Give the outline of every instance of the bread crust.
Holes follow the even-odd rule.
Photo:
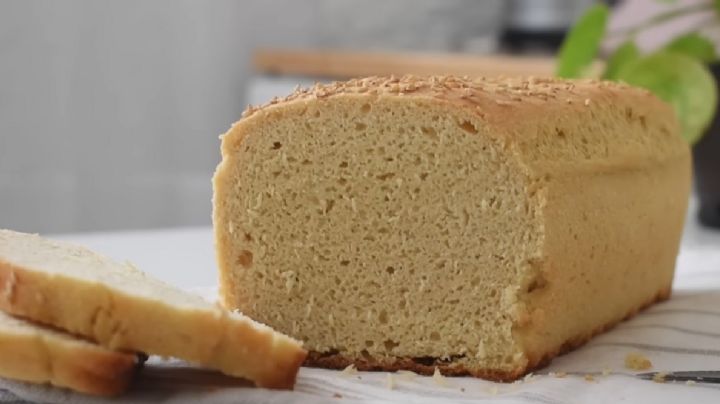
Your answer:
[[[599,327],[588,334],[573,337],[555,349],[534,357],[529,358],[527,366],[510,371],[487,369],[474,369],[449,361],[442,361],[437,358],[428,358],[437,362],[430,365],[419,363],[415,358],[399,357],[375,358],[370,356],[359,359],[347,357],[339,353],[325,353],[310,351],[305,363],[306,366],[333,369],[343,369],[350,365],[354,365],[358,370],[367,371],[383,371],[394,372],[400,370],[408,370],[423,375],[432,376],[436,368],[445,376],[470,376],[500,382],[511,382],[528,373],[546,366],[551,363],[554,358],[572,351],[584,345],[594,337],[611,329],[621,322],[629,320],[643,310],[655,304],[669,299],[671,292],[671,285],[661,290],[650,300],[632,309],[622,318]]]
[[[525,184],[528,205],[539,220],[533,231],[539,241],[517,296],[518,303],[511,315],[513,336],[519,347],[508,368],[500,372],[490,369],[468,369],[473,363],[438,363],[438,367],[447,374],[468,374],[498,380],[510,380],[551,360],[554,356],[580,345],[633,312],[669,294],[690,184],[690,154],[671,107],[646,91],[621,84],[589,80],[523,79],[493,80],[450,77],[403,77],[371,77],[298,90],[289,96],[258,107],[250,107],[222,139],[223,160],[215,174],[214,223],[223,298],[228,308],[240,307],[272,324],[272,305],[253,304],[254,282],[236,274],[243,270],[234,261],[227,224],[236,219],[223,214],[223,189],[244,163],[237,158],[262,135],[265,123],[325,108],[330,111],[336,102],[367,106],[406,102],[411,109],[422,103],[436,104],[460,123],[468,123],[469,133],[488,138],[513,164]],[[411,358],[377,357],[344,357],[340,354],[311,352],[308,365],[339,368],[352,364],[364,369],[409,369],[424,373],[434,372],[435,365],[419,364]],[[362,341],[352,348],[353,355],[363,350]],[[616,304],[603,305],[602,298],[608,295]],[[335,346],[323,341],[318,350],[331,349]]]
[[[232,376],[247,378],[261,387],[280,389],[293,389],[299,368],[307,353],[302,347],[301,343],[247,318],[210,305],[206,308],[176,307],[158,300],[150,300],[128,294],[104,284],[93,283],[64,274],[56,274],[17,265],[7,258],[0,256],[0,310],[82,336],[110,349],[133,351],[179,358],[221,371]]]
[[[12,379],[67,388],[86,394],[102,396],[115,396],[125,391],[133,377],[140,362],[135,354],[113,351],[40,326],[27,322],[27,329],[20,332],[4,324],[0,328],[0,376]]]

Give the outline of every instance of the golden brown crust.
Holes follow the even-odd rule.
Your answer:
[[[99,346],[53,330],[21,320],[7,320],[4,314],[0,314],[3,318],[0,330],[0,376],[12,379],[67,388],[90,395],[109,396],[118,395],[126,390],[134,374],[139,362],[136,355],[127,353],[108,350]]]
[[[570,81],[561,79],[528,77],[524,78],[477,78],[450,76],[423,76],[405,75],[400,77],[392,76],[375,76],[325,84],[316,83],[312,88],[296,87],[294,92],[283,98],[276,97],[267,103],[259,106],[250,106],[243,112],[242,117],[247,118],[255,113],[276,105],[298,100],[308,100],[323,99],[337,95],[350,94],[413,96],[429,95],[434,98],[455,101],[467,100],[472,101],[489,101],[496,106],[501,107],[536,101],[546,104],[550,101],[571,105],[575,103],[588,108],[593,101],[588,96],[590,91],[609,89],[626,91],[633,88],[621,83],[595,80],[591,79]],[[633,89],[638,94],[643,94],[648,98],[654,98],[647,90]]]
[[[382,98],[401,98],[409,100],[429,99],[441,103],[445,103],[474,115],[478,125],[486,127],[482,135],[495,138],[509,148],[514,148],[517,155],[538,177],[563,171],[563,167],[576,172],[596,172],[641,167],[676,158],[687,158],[688,146],[679,134],[679,125],[671,107],[646,90],[619,83],[591,79],[581,80],[567,80],[552,78],[479,78],[444,76],[406,76],[370,77],[326,84],[317,84],[311,88],[298,88],[285,98],[276,98],[261,106],[250,106],[243,112],[242,117],[224,136],[234,137],[232,142],[223,142],[222,148],[223,156],[231,154],[244,137],[242,128],[257,120],[266,118],[292,104],[322,104],[338,98],[359,97],[372,103]],[[577,131],[605,131],[604,138],[585,139],[580,144]],[[619,129],[609,130],[593,126],[587,122],[600,123],[609,118],[613,121],[604,125]],[[627,136],[628,127],[643,127],[632,136]]]
[[[622,321],[628,320],[643,310],[657,303],[667,300],[671,293],[671,287],[669,286],[659,292],[649,301],[629,311],[626,316],[616,321],[604,325],[583,336],[578,336],[567,341],[555,350],[533,358],[529,358],[526,368],[507,371],[488,369],[474,369],[436,358],[420,358],[392,357],[377,359],[370,356],[359,359],[349,358],[337,353],[324,353],[311,351],[305,362],[305,366],[333,369],[343,369],[350,365],[354,365],[358,370],[369,371],[389,371],[408,370],[423,375],[433,375],[436,368],[445,376],[470,376],[500,382],[511,382],[530,372],[548,365],[554,358],[581,347],[595,336],[610,330]]]

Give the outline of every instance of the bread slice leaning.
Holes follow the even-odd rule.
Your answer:
[[[112,396],[125,391],[133,375],[138,363],[136,355],[128,353],[117,352],[54,330],[0,312],[0,377],[67,388],[83,393],[102,396]]]
[[[279,333],[240,314],[227,311],[200,298],[167,285],[142,273],[128,263],[119,263],[85,248],[66,243],[47,240],[36,235],[0,230],[0,309],[9,313],[54,326],[97,342],[105,347],[179,358],[221,371],[229,375],[246,378],[262,387],[288,389],[293,387],[299,368],[307,353],[298,341]]]

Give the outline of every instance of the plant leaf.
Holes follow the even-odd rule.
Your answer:
[[[581,77],[583,72],[592,63],[596,56],[605,32],[609,13],[607,5],[602,4],[596,4],[588,9],[585,13],[570,30],[566,36],[560,49],[558,57],[558,63],[556,69],[556,74],[561,77],[568,78],[574,78]]]
[[[714,44],[708,39],[696,33],[690,33],[678,37],[666,45],[663,49],[667,51],[681,53],[699,60],[706,63],[709,63],[717,60],[717,56]]]
[[[718,95],[716,83],[713,76],[705,65],[697,60],[681,54],[664,51],[660,51],[632,62],[619,72],[618,79],[633,85],[648,89],[661,99],[672,105],[680,122],[683,136],[691,145],[699,140],[715,115]]]
[[[616,78],[619,72],[627,65],[640,57],[640,51],[633,41],[628,40],[618,47],[608,59],[602,78],[611,80]]]

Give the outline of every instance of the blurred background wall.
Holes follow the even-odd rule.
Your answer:
[[[260,102],[274,93],[253,75],[250,63],[252,51],[261,47],[309,48],[486,53],[503,48],[500,38],[503,32],[545,24],[552,31],[562,31],[592,1],[578,0],[201,0],[106,1],[88,0],[3,0],[0,4],[0,227],[49,233],[210,224],[211,175],[219,158],[218,136],[235,121],[248,101]],[[539,52],[531,47],[512,51]]]

